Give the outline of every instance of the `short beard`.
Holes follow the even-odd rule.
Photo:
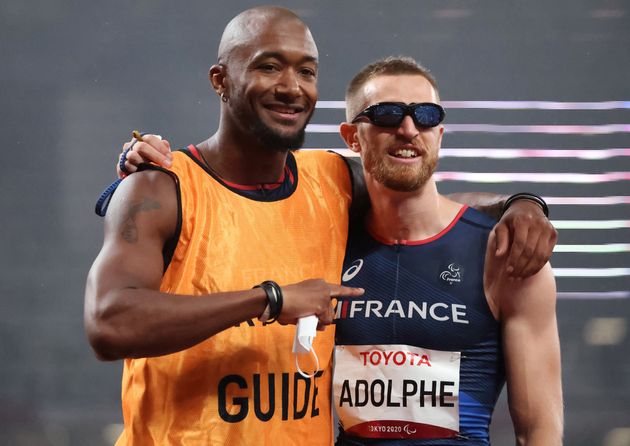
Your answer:
[[[305,139],[305,127],[293,134],[284,135],[274,131],[265,125],[262,125],[257,128],[253,129],[256,133],[258,139],[263,146],[270,150],[275,151],[284,152],[301,148]]]
[[[305,129],[312,116],[313,112],[311,112],[304,127],[292,134],[282,134],[267,126],[263,121],[258,118],[252,122],[250,122],[249,129],[257,138],[260,143],[270,151],[284,152],[301,148],[303,146],[305,138]]]
[[[375,160],[369,156],[364,159],[365,168],[366,172],[370,173],[375,180],[389,189],[401,192],[409,192],[416,191],[425,185],[437,168],[438,162],[438,156],[433,156],[426,159],[420,167],[420,170],[408,167],[402,167],[394,168],[386,163]]]

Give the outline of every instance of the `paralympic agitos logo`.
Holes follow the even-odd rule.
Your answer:
[[[454,263],[448,265],[446,270],[442,271],[440,275],[440,279],[450,285],[454,283],[460,283],[462,280],[462,270],[461,266]]]

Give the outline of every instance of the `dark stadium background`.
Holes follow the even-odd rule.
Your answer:
[[[567,446],[630,446],[630,4],[622,0],[573,0],[512,2],[469,0],[327,1],[278,1],[299,13],[310,25],[320,50],[320,105],[309,128],[306,147],[343,149],[335,127],[343,118],[343,94],[346,82],[362,65],[389,54],[411,55],[429,67],[438,79],[447,116],[440,171],[442,191],[536,192],[547,199],[560,236],[552,261],[559,289],[558,316],[562,344]],[[82,330],[84,277],[102,242],[102,221],[92,213],[96,196],[112,180],[121,142],[128,139],[132,128],[163,133],[175,147],[201,141],[216,127],[219,102],[207,83],[207,68],[214,62],[220,33],[231,16],[258,2],[239,0],[230,2],[145,0],[100,2],[11,0],[0,3],[0,126],[4,151],[0,171],[0,445],[111,445],[121,422],[119,395],[121,363],[100,363],[93,357]],[[497,409],[492,429],[495,446],[514,444],[504,398]]]

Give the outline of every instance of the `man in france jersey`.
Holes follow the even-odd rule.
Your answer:
[[[347,122],[341,125],[341,134],[350,149],[361,155],[371,206],[362,228],[355,227],[349,236],[341,284],[365,289],[364,296],[341,299],[337,307],[336,356],[333,389],[340,426],[339,445],[488,445],[491,414],[505,381],[518,445],[556,445],[562,442],[562,406],[559,344],[555,312],[555,283],[549,264],[527,280],[509,281],[504,261],[495,256],[490,233],[495,221],[486,215],[439,195],[433,175],[443,134],[443,114],[434,77],[410,58],[388,58],[367,66],[354,78],[346,92]]]

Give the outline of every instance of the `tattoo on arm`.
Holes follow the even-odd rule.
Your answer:
[[[123,218],[121,233],[122,238],[127,242],[133,244],[138,241],[138,232],[135,220],[137,213],[159,209],[161,207],[159,202],[148,198],[143,198],[142,201],[131,203],[126,212]]]

